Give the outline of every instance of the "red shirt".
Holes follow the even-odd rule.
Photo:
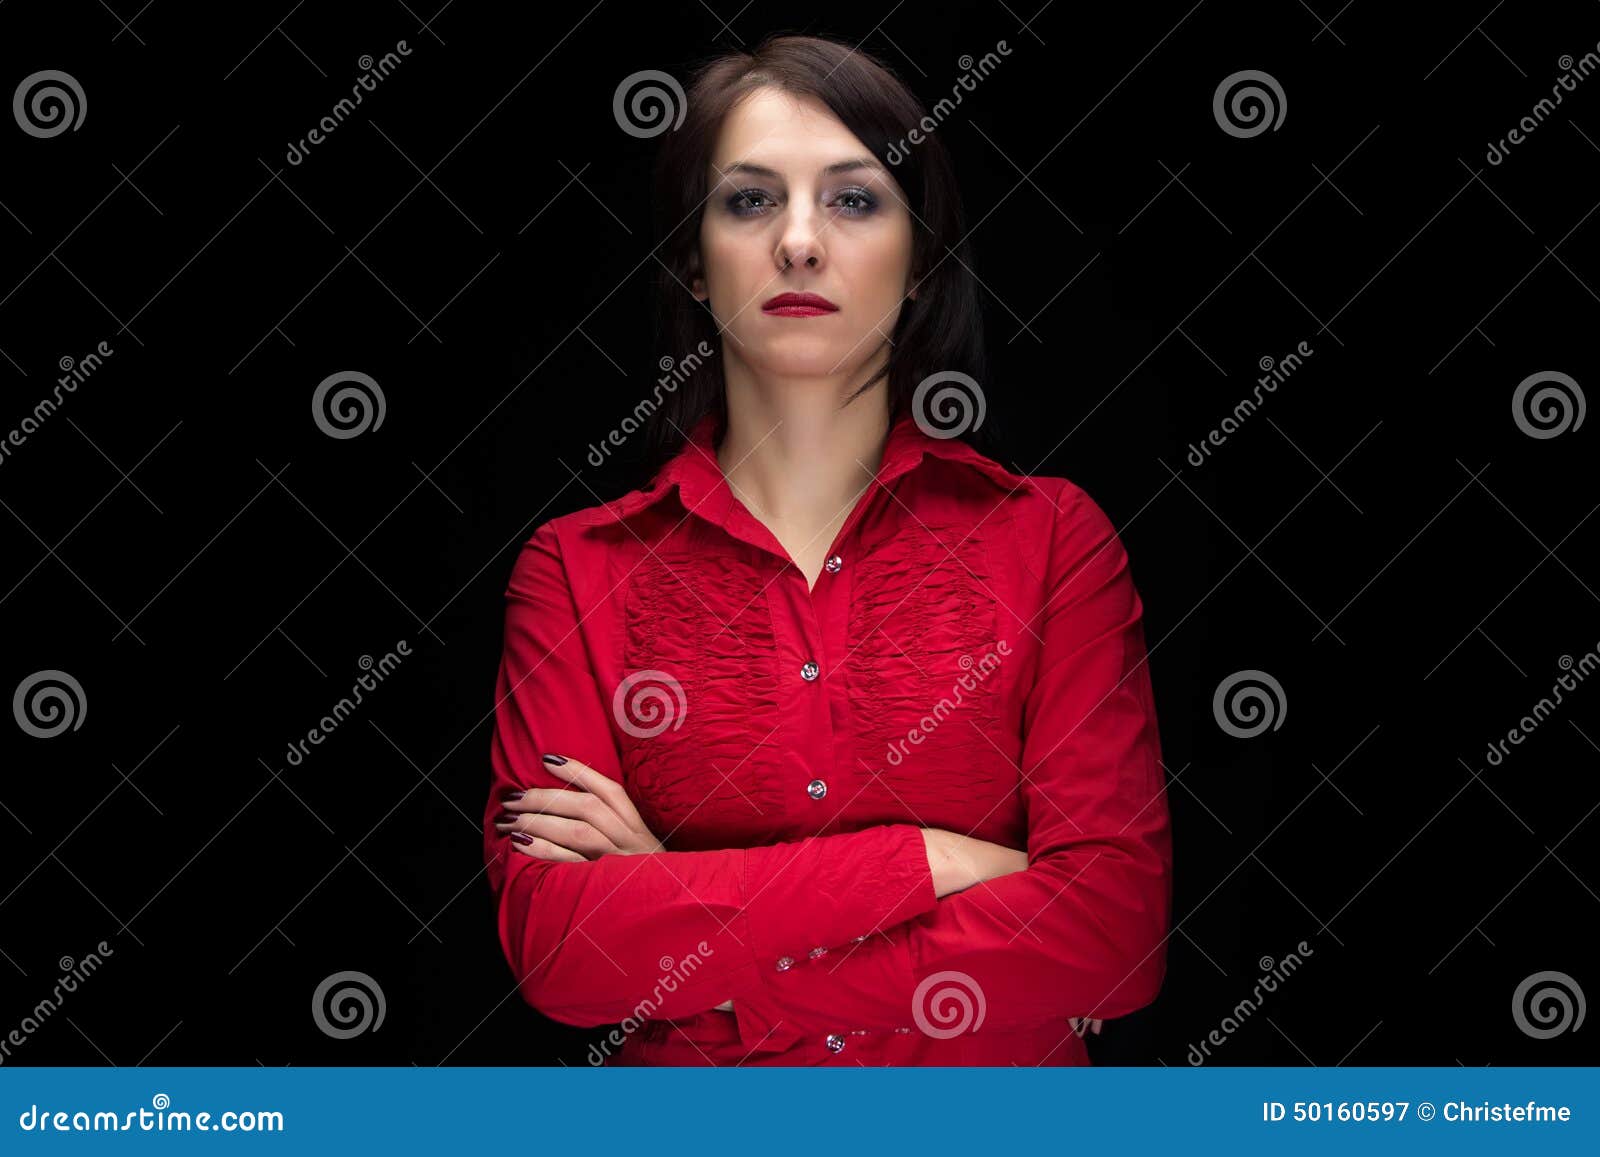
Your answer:
[[[1117,1018],[1151,1003],[1164,977],[1171,898],[1171,837],[1141,613],[1127,555],[1106,514],[1065,478],[1015,476],[962,441],[928,436],[907,415],[892,425],[877,474],[842,526],[813,590],[774,535],[736,498],[716,462],[709,415],[646,489],[544,522],[521,549],[508,585],[484,848],[503,950],[530,1006],[570,1026],[621,1025],[588,1059],[609,1064],[1087,1065],[1069,1017]],[[543,768],[543,753],[571,756],[620,781],[665,852],[556,863],[521,854],[493,827],[502,793],[516,787],[573,787]],[[937,899],[919,827],[943,828],[1028,851],[1030,867]]]

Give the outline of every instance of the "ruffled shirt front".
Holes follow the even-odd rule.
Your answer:
[[[1139,600],[1121,542],[1101,508],[1067,479],[1015,475],[963,442],[926,434],[908,414],[892,423],[878,472],[841,527],[813,590],[777,539],[734,494],[716,462],[710,414],[646,489],[544,522],[521,548],[508,585],[484,835],[485,862],[498,907],[498,937],[524,1000],[550,1018],[577,1026],[617,1025],[598,1047],[605,1064],[1088,1064],[1071,1018],[1117,1018],[1152,1002],[1163,980],[1171,901],[1171,835]],[[504,791],[519,787],[573,787],[544,768],[543,753],[574,757],[621,783],[666,852],[557,863],[522,855],[493,827]],[[1029,867],[938,900],[919,828],[943,828],[1028,851]]]

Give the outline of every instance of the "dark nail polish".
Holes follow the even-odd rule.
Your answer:
[[[512,791],[505,793],[502,797],[502,803],[514,802],[523,798],[525,793],[522,791]]]
[[[514,841],[523,845],[528,845],[533,843],[533,837],[521,832],[512,832],[510,838]]]
[[[502,813],[494,820],[498,824],[514,823],[519,817],[513,813]]]
[[[546,754],[542,756],[543,762],[556,765],[562,765],[568,762],[566,758],[560,755],[554,754]]]

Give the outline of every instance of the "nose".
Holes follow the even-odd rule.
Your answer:
[[[819,235],[825,220],[816,212],[795,212],[786,217],[775,255],[775,262],[779,271],[783,272],[795,265],[803,265],[809,270],[820,270],[823,266],[826,254]]]

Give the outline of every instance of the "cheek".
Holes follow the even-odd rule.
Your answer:
[[[852,266],[848,276],[861,303],[871,302],[877,309],[876,317],[898,307],[908,287],[911,256],[910,238],[907,231],[885,231],[884,235],[867,238],[847,256]]]

